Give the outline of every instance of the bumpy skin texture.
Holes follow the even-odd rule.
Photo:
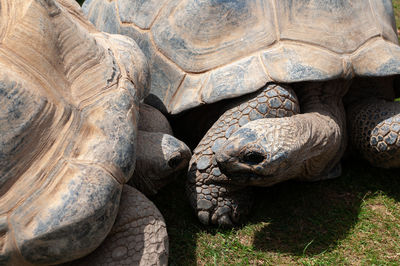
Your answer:
[[[324,83],[310,83],[296,88],[302,108],[302,113],[290,117],[270,119],[261,119],[250,122],[234,133],[222,146],[216,154],[217,163],[228,176],[244,179],[246,184],[261,186],[267,186],[293,178],[311,181],[336,177],[340,174],[334,166],[339,162],[347,143],[345,115],[342,98],[348,88],[349,82],[336,81]],[[258,178],[249,178],[248,174],[251,174]]]
[[[112,228],[116,217],[123,187],[133,173],[135,164],[138,109],[140,100],[147,94],[148,75],[145,58],[135,43],[126,37],[100,33],[84,19],[77,3],[71,0],[23,0],[1,0],[0,39],[0,206],[0,265],[55,264],[79,258],[91,252],[100,245]],[[140,253],[160,253],[161,263],[165,262],[166,245],[159,245],[160,249],[144,251]],[[161,239],[166,238],[161,219],[159,224],[147,224],[161,233]],[[145,216],[160,217],[153,205]],[[122,208],[119,215],[123,217],[133,217]],[[132,230],[121,232],[128,239]],[[145,199],[141,197],[138,203],[145,204]],[[136,207],[127,211],[138,211]],[[134,222],[128,228],[134,228]],[[162,240],[155,236],[156,241]]]
[[[359,78],[354,81],[349,92],[344,99],[346,106],[347,120],[350,142],[349,151],[356,155],[360,155],[376,167],[391,168],[400,167],[400,126],[399,122],[400,116],[400,104],[393,101],[395,97],[395,90],[399,85],[395,78],[391,77],[383,78]]]
[[[366,159],[374,166],[386,168],[393,168],[400,167],[400,104],[396,102],[392,102],[382,99],[369,98],[354,104],[348,108],[348,118],[351,141],[354,146],[362,155]]]
[[[187,188],[191,204],[198,214],[200,221],[205,224],[219,224],[228,225],[234,222],[238,222],[241,215],[245,215],[251,204],[251,195],[247,188],[246,180],[234,179],[230,176],[224,175],[218,166],[215,156],[225,141],[238,129],[250,121],[268,117],[281,117],[290,116],[299,113],[299,104],[295,94],[289,87],[274,85],[269,85],[257,92],[249,95],[241,99],[234,101],[228,109],[209,130],[194,151],[189,167],[188,182]]]
[[[112,229],[102,244],[94,252],[82,259],[71,263],[71,265],[91,265],[95,266],[130,265],[167,265],[168,259],[168,239],[166,227],[163,217],[154,204],[150,201],[142,194],[134,188],[124,185],[122,193],[119,211]]]

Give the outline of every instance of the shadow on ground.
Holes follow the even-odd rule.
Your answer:
[[[400,175],[397,170],[385,170],[372,167],[363,162],[355,161],[343,162],[343,173],[340,178],[312,183],[294,182],[288,182],[268,188],[255,188],[255,204],[248,220],[242,227],[252,224],[261,224],[255,233],[253,245],[254,249],[259,251],[283,253],[299,256],[303,255],[312,256],[334,248],[338,242],[346,237],[357,222],[362,202],[367,198],[381,192],[398,201],[400,200]],[[197,220],[189,205],[184,192],[184,176],[169,186],[153,199],[166,219],[170,240],[170,264],[175,265],[186,264],[196,264],[196,237],[199,232],[206,232],[212,235],[225,230],[216,228],[207,228],[201,225]]]
[[[156,196],[149,198],[154,202],[161,212],[166,222],[169,239],[169,265],[195,265],[197,260],[196,257],[196,237],[199,232],[206,229],[200,224],[194,214],[185,195],[185,175],[183,174],[177,178],[177,180],[161,190]]]
[[[400,200],[400,174],[393,170],[385,170],[372,167],[363,162],[349,161],[343,164],[344,171],[340,178],[313,183],[290,182],[272,188],[258,189],[256,204],[249,221],[255,223],[263,221],[268,223],[255,234],[254,248],[263,251],[273,251],[281,253],[288,253],[294,255],[315,255],[335,247],[340,240],[345,238],[356,223],[363,200],[374,195],[378,192],[382,192],[398,201]]]

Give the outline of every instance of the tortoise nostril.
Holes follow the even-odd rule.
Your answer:
[[[249,164],[253,164],[252,165],[261,163],[265,159],[264,155],[259,152],[255,151],[251,151],[243,155],[242,160],[242,162]]]
[[[182,157],[181,153],[178,152],[178,153],[173,154],[169,160],[168,161],[168,165],[172,168],[174,169],[175,168],[179,166],[182,161]]]

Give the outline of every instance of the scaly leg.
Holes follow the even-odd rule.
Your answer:
[[[166,227],[163,217],[155,205],[136,189],[129,186],[125,185],[122,192],[118,215],[110,233],[101,245],[94,252],[82,259],[72,262],[72,265],[97,265],[101,266],[124,265],[167,265],[168,259],[168,239]]]
[[[229,137],[238,129],[247,123],[261,118],[284,117],[291,116],[299,112],[299,105],[295,94],[292,89],[284,86],[272,85],[268,85],[257,92],[235,101],[230,107],[215,123],[206,134],[195,150],[190,165],[189,169],[187,189],[192,207],[195,209],[200,220],[204,224],[214,224],[229,225],[233,222],[238,222],[240,216],[247,212],[251,204],[251,194],[246,183],[241,183],[239,179],[232,182],[231,177],[223,174],[218,166],[215,158],[215,154]]]
[[[347,111],[348,117],[349,132],[352,144],[361,154],[365,159],[375,166],[385,168],[393,168],[400,167],[400,103],[387,101],[380,99],[370,98],[362,101],[349,107]]]

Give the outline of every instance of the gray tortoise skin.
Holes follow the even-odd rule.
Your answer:
[[[172,181],[183,171],[186,171],[189,162],[192,155],[190,150],[186,144],[174,137],[172,129],[166,117],[159,111],[153,107],[141,102],[139,111],[138,136],[137,142],[138,142],[135,171],[132,177],[127,183],[136,188],[147,196],[155,195],[159,190]]]
[[[194,109],[220,103],[221,114],[215,117],[215,122],[194,149],[188,172],[188,192],[191,203],[202,223],[228,225],[239,221],[251,206],[251,186],[268,186],[291,179],[312,181],[337,177],[341,173],[340,161],[349,140],[358,152],[374,166],[385,167],[400,167],[400,106],[393,102],[396,90],[394,79],[400,74],[400,53],[391,0],[362,1],[276,0],[223,1],[209,0],[139,0],[87,0],[82,6],[90,21],[102,30],[133,37],[149,60],[152,78],[151,91],[154,106],[166,113],[178,116],[189,113]],[[189,128],[185,134],[194,134]]]
[[[84,17],[78,4],[72,0],[0,0],[0,107],[0,265],[53,265],[80,258],[96,250],[95,254],[77,263],[99,265],[166,265],[168,257],[168,238],[164,220],[157,208],[140,192],[126,184],[134,172],[143,175],[146,169],[135,169],[137,151],[156,140],[164,135],[137,143],[139,139],[147,134],[163,131],[166,127],[151,128],[145,119],[153,117],[156,110],[141,113],[141,102],[148,93],[149,75],[147,60],[135,42],[124,36],[98,32]],[[170,172],[183,167],[191,157],[185,144],[170,142],[160,152],[160,156],[148,164],[161,161],[170,166]],[[159,187],[153,183],[153,191]],[[147,160],[141,154],[141,160]]]

